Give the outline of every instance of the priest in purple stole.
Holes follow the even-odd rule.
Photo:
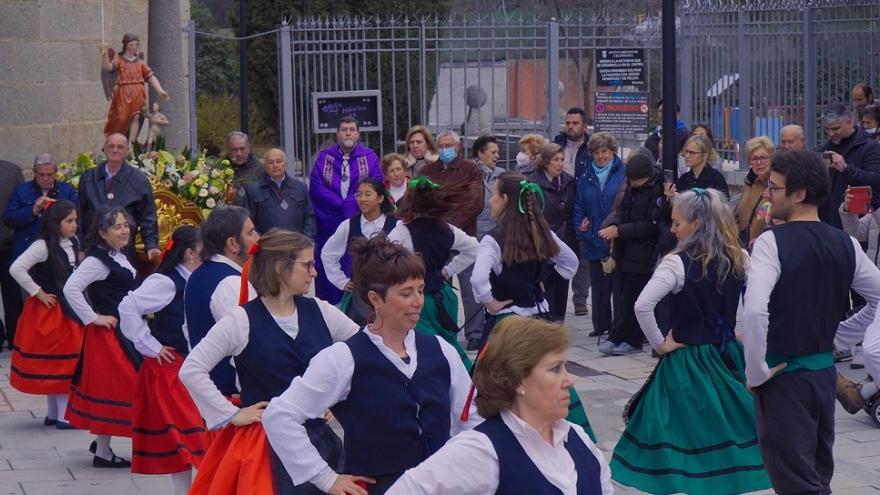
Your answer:
[[[318,155],[310,176],[310,195],[315,214],[317,227],[315,260],[318,274],[315,287],[317,296],[334,304],[339,303],[342,293],[326,279],[320,260],[320,251],[327,239],[333,234],[340,223],[359,212],[355,196],[360,182],[363,178],[372,177],[383,180],[380,161],[375,152],[367,146],[359,143],[359,129],[357,120],[352,117],[344,117],[339,120],[337,128],[337,144],[324,149]]]

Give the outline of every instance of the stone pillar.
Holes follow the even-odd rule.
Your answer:
[[[150,102],[159,102],[163,112],[171,123],[164,130],[167,149],[180,150],[189,145],[189,92],[187,60],[187,41],[182,30],[189,18],[189,0],[149,0],[147,63],[152,68],[165,90],[172,98],[168,101],[163,101],[150,89]]]

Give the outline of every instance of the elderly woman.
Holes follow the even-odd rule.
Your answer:
[[[518,142],[521,151],[516,155],[516,166],[515,171],[525,174],[532,172],[534,169],[535,160],[541,149],[548,141],[545,137],[539,134],[525,134]]]
[[[588,142],[588,149],[592,159],[584,175],[578,178],[573,213],[573,226],[576,230],[576,237],[583,242],[580,254],[581,259],[589,261],[593,308],[592,315],[593,330],[590,336],[598,336],[609,331],[612,321],[611,294],[612,290],[612,277],[607,276],[603,271],[601,260],[610,254],[610,244],[598,235],[601,226],[611,211],[617,194],[625,180],[625,169],[623,161],[617,153],[619,142],[608,132],[600,132],[593,135]]]
[[[735,213],[740,239],[744,246],[748,246],[764,229],[766,224],[763,216],[758,214],[758,208],[765,201],[762,197],[767,185],[770,174],[770,161],[775,150],[773,142],[766,136],[759,136],[749,140],[746,144],[746,154],[750,169],[744,181],[743,191]]]
[[[406,139],[406,145],[407,149],[406,160],[409,175],[413,177],[420,175],[421,170],[426,164],[435,162],[440,158],[437,149],[432,133],[427,127],[420,125],[415,125],[407,132]]]
[[[543,191],[544,201],[543,213],[546,220],[554,234],[577,253],[577,246],[573,222],[576,182],[573,176],[564,171],[564,149],[556,143],[547,143],[541,149],[536,158],[536,169],[527,176],[530,181],[539,185]],[[554,271],[544,282],[545,296],[549,305],[549,314],[554,321],[564,321],[568,297],[569,281]]]
[[[407,182],[410,178],[407,174],[408,165],[405,157],[397,153],[390,153],[383,156],[382,161],[382,169],[385,180],[384,184],[387,192],[391,195],[392,203],[397,205],[406,193],[407,189]]]
[[[477,390],[476,402],[479,413],[487,420],[471,431],[460,433],[436,453],[418,466],[407,471],[386,494],[478,495],[496,493],[542,494],[547,493],[608,495],[613,493],[608,464],[599,450],[580,427],[566,421],[572,380],[565,367],[570,333],[560,324],[515,316],[504,320],[493,332],[475,370],[473,380]]]

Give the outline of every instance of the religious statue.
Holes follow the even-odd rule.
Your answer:
[[[169,120],[164,114],[160,112],[160,106],[158,102],[152,103],[152,110],[144,113],[145,121],[138,137],[138,141],[143,147],[143,151],[151,151],[155,150],[159,140],[158,138],[163,135],[162,128],[169,124]]]
[[[105,136],[115,133],[120,133],[129,137],[130,143],[136,140],[147,96],[144,84],[148,83],[163,99],[168,100],[169,96],[163,89],[158,79],[142,59],[143,55],[140,50],[140,40],[137,34],[126,33],[123,37],[121,53],[117,54],[104,43],[100,45],[101,56],[102,80],[106,96],[111,103],[104,129]]]

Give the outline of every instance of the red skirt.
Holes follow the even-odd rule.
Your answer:
[[[206,450],[206,428],[195,404],[177,376],[185,357],[175,352],[175,361],[160,365],[157,359],[145,359],[139,373],[133,408],[132,472],[143,474],[169,474],[184,471],[194,467],[198,468]]]
[[[18,391],[33,394],[67,394],[70,390],[70,382],[74,374],[82,347],[84,331],[83,326],[63,313],[60,303],[51,309],[47,307],[35,297],[29,297],[25,303],[17,325],[11,361],[10,385]]]
[[[242,427],[230,425],[221,429],[211,444],[202,462],[188,495],[230,495],[243,493],[262,494],[274,494],[273,479],[270,464],[270,447],[262,424],[258,422]]]
[[[100,327],[89,324],[86,328],[81,360],[81,368],[78,382],[73,384],[66,417],[72,425],[78,428],[87,430],[94,434],[128,437],[132,437],[132,409],[137,383],[137,372],[120,345],[112,328]]]

